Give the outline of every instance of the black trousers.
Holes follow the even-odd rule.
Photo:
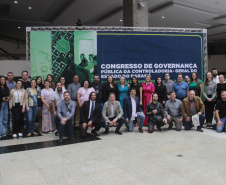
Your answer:
[[[22,133],[22,131],[24,123],[24,113],[22,113],[22,106],[20,106],[20,103],[16,103],[15,106],[12,107],[12,114],[14,118],[13,121],[13,134]]]
[[[117,120],[118,126],[117,126],[115,131],[119,131],[121,127],[125,121],[125,120],[122,116],[121,118]],[[105,128],[108,129],[109,128],[109,124],[107,123],[105,123]],[[111,118],[107,118],[111,121],[113,121],[116,117],[117,116]]]
[[[95,126],[94,130],[93,128],[94,132],[100,131],[99,130],[102,128],[100,127],[105,127],[105,125],[104,120],[100,119],[98,119],[92,122],[92,126]],[[79,123],[81,124],[81,128],[80,133],[82,137],[87,137],[87,133],[88,125],[85,130],[82,126],[83,123]],[[86,124],[90,121],[89,119],[88,122]]]
[[[153,119],[149,121],[148,122],[148,131],[151,133],[153,133],[155,125],[160,128],[160,127],[164,126],[163,119],[154,119],[156,120]]]
[[[205,103],[205,109],[206,123],[212,123],[213,117],[213,113],[215,105],[216,102],[214,101],[209,102],[208,100],[205,100],[204,105]],[[208,98],[211,98],[212,96],[213,95],[208,95]]]

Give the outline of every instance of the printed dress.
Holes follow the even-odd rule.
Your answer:
[[[54,116],[51,104],[52,96],[53,96],[53,92],[54,92],[52,88],[51,87],[49,91],[45,89],[42,89],[41,92],[41,96],[44,96],[44,98],[47,103],[51,108],[51,110],[49,111],[46,105],[43,102],[42,117],[42,131],[45,132],[51,132],[55,130],[56,128],[54,120]]]

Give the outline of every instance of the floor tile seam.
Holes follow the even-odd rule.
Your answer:
[[[86,177],[96,185],[100,185],[98,184],[85,173],[81,170],[78,168],[78,169],[84,176],[85,174],[85,178]]]

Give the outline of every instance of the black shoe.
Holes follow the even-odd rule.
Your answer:
[[[63,138],[60,138],[59,141],[61,144],[63,142]]]
[[[57,130],[54,132],[55,136],[58,136],[59,132],[58,134],[58,130]]]
[[[2,139],[2,140],[6,140],[7,138],[7,136],[3,136]]]
[[[142,128],[140,128],[138,129],[140,133],[144,133],[143,132]]]
[[[108,134],[109,130],[109,128],[106,128],[105,130],[105,134]]]
[[[162,131],[161,127],[157,126],[158,131],[162,132],[160,131]]]
[[[119,131],[115,131],[116,134],[121,135],[123,134]]]
[[[171,130],[173,126],[171,125],[169,125],[168,130]]]
[[[101,136],[94,130],[92,130],[91,133],[96,137]]]

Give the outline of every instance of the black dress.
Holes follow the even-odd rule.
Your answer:
[[[108,83],[105,83],[103,87],[103,96],[104,104],[107,100],[108,102],[109,95],[111,92],[115,93],[116,99],[118,102],[119,100],[119,93],[117,84],[114,84],[112,88]]]
[[[165,102],[167,99],[166,86],[164,85],[159,85],[161,86],[155,85],[155,93],[159,94],[158,95],[158,102],[160,102],[162,104],[164,100]]]

